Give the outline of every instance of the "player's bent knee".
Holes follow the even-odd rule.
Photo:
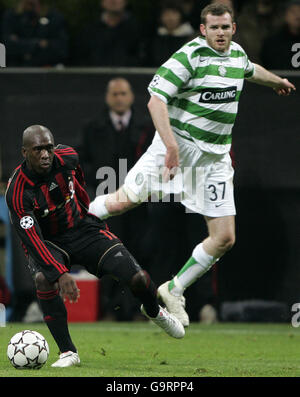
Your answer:
[[[151,280],[149,274],[144,270],[140,270],[132,277],[130,285],[132,291],[137,294],[144,291],[144,290],[148,288]]]
[[[230,234],[229,234],[222,237],[219,242],[219,247],[222,251],[226,252],[228,251],[234,246],[235,242],[235,236]]]
[[[235,236],[229,233],[229,234],[220,234],[215,236],[211,236],[212,240],[213,240],[215,249],[222,255],[224,254],[232,248],[235,242]]]

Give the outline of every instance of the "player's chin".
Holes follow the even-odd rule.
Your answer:
[[[215,49],[218,51],[223,52],[227,51],[229,47],[227,42],[225,41],[217,41],[215,44]]]
[[[51,165],[45,164],[41,164],[39,167],[39,172],[40,174],[44,174],[50,172],[51,168]]]

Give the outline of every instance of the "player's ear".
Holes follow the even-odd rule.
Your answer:
[[[236,24],[237,23],[233,22],[233,33],[232,34],[234,35],[236,31]]]
[[[24,146],[22,146],[21,152],[23,157],[26,158],[26,150]]]
[[[206,36],[206,29],[204,24],[200,24],[200,32],[202,36]]]

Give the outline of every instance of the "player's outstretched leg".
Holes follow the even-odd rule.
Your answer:
[[[37,289],[37,296],[44,318],[44,320],[57,344],[61,353],[59,359],[51,367],[67,367],[80,364],[80,361],[78,353],[71,339],[68,328],[67,319],[67,314],[65,306],[58,292],[57,284],[52,284],[48,282],[43,273],[39,272],[36,275],[35,281]]]
[[[201,243],[196,246],[193,251],[191,257],[173,279],[161,285],[158,289],[158,295],[166,306],[167,310],[178,318],[186,328],[189,324],[189,320],[188,315],[185,310],[185,300],[183,296],[185,289],[195,282],[199,278],[210,269],[213,264],[233,246],[235,240],[234,225],[234,216],[223,216],[225,217],[213,218],[205,217],[208,226],[209,236]]]
[[[127,189],[127,194],[122,185],[116,192],[104,195],[98,196],[90,203],[89,208],[89,212],[101,219],[104,220],[112,216],[119,215],[139,205],[140,203],[138,197],[132,192]]]
[[[111,250],[102,263],[100,277],[105,274],[109,274],[124,282],[129,288],[132,293],[142,304],[142,312],[157,325],[161,327],[167,334],[175,338],[182,338],[185,334],[184,328],[178,319],[159,306],[157,296],[157,291],[155,286],[148,273],[140,267],[134,258],[122,244],[118,244],[115,248]]]

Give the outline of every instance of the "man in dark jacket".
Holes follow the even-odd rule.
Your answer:
[[[143,154],[153,137],[153,128],[149,120],[139,119],[132,108],[134,101],[134,95],[130,83],[125,78],[117,77],[112,79],[108,82],[105,100],[107,106],[107,110],[100,114],[100,116],[87,122],[83,128],[79,151],[87,182],[91,189],[94,189],[90,193],[94,196],[101,180],[100,175],[100,168],[105,167],[110,167],[116,171],[117,186],[119,184],[119,176],[125,172],[119,168],[125,164],[118,161],[125,158],[127,162],[127,169],[131,168],[139,157]]]

